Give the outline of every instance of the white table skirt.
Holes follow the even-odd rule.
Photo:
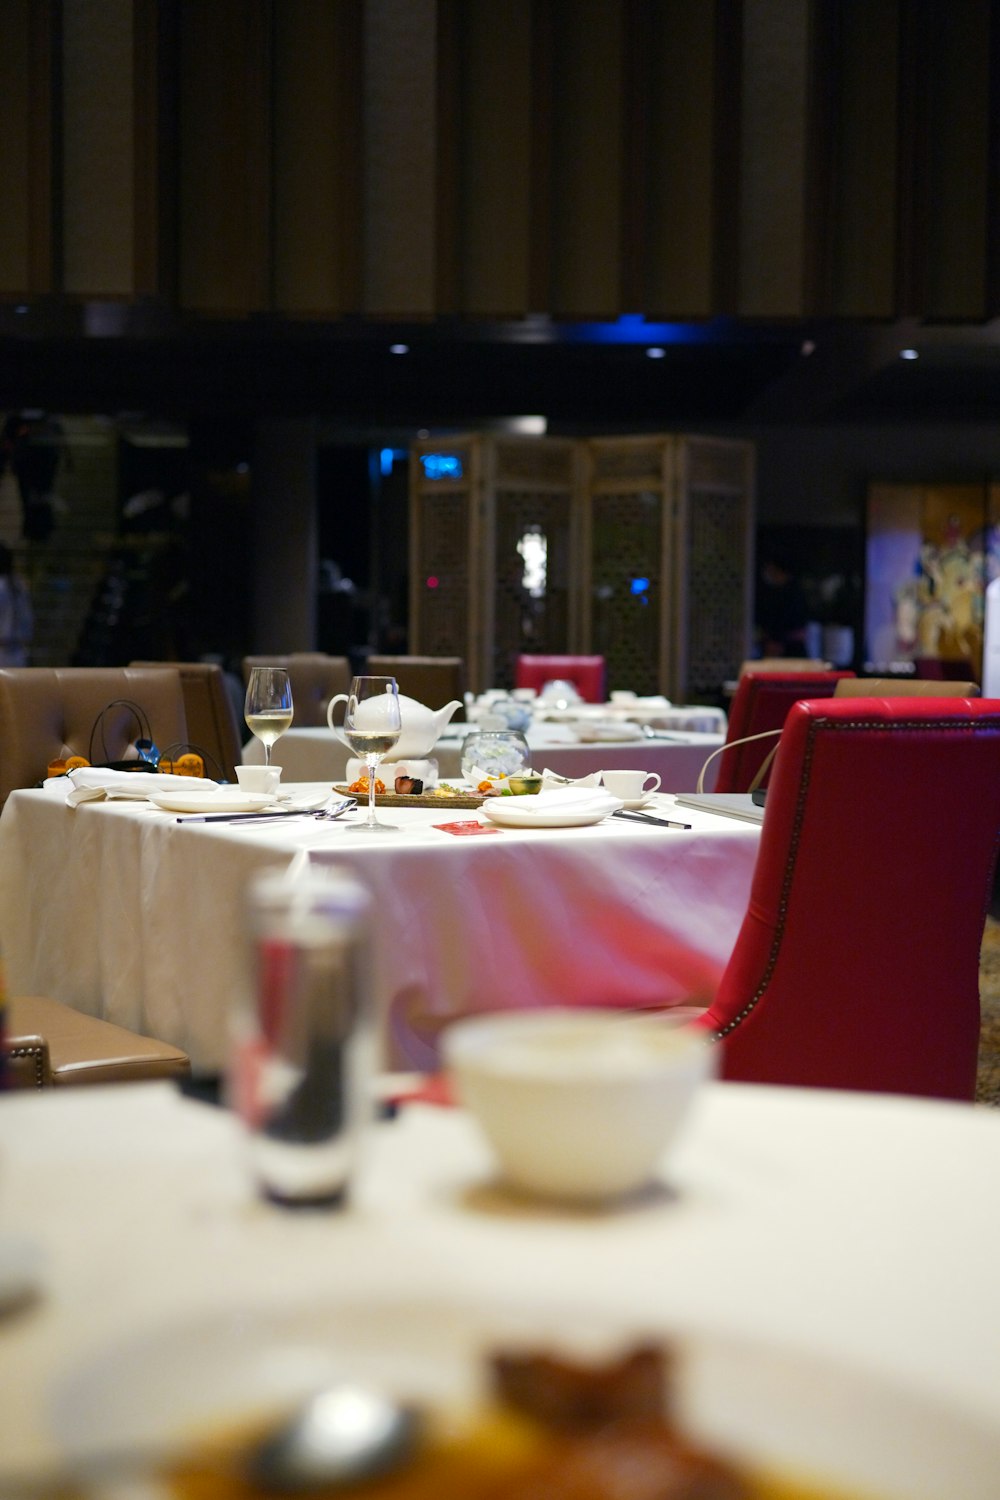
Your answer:
[[[0,818],[0,946],[13,992],[43,994],[186,1049],[196,1070],[215,1072],[227,1061],[229,1014],[243,983],[243,901],[248,876],[265,865],[288,865],[301,850],[317,859],[341,861],[371,887],[376,914],[375,999],[389,1065],[427,1067],[435,1062],[433,1038],[441,1022],[462,1013],[544,1003],[670,1005],[710,996],[731,950],[746,907],[760,829],[731,820],[685,810],[692,833],[612,820],[592,828],[503,830],[490,836],[458,839],[432,826],[476,814],[445,809],[387,809],[381,816],[399,825],[398,835],[369,839],[339,823],[287,820],[218,824],[184,823],[144,802],[89,802],[70,810],[53,790],[12,792]]]
[[[1000,1113],[952,1104],[715,1084],[706,1089],[663,1177],[671,1186],[612,1214],[569,1213],[510,1198],[493,1184],[490,1158],[465,1114],[416,1106],[376,1131],[352,1209],[332,1214],[289,1214],[254,1200],[247,1183],[235,1123],[225,1112],[181,1099],[165,1084],[0,1099],[3,1230],[37,1241],[44,1291],[37,1306],[5,1321],[0,1346],[0,1478],[38,1472],[53,1454],[47,1404],[55,1387],[117,1342],[193,1325],[206,1334],[226,1310],[321,1310],[335,1304],[539,1308],[558,1323],[560,1310],[625,1321],[651,1331],[724,1332],[810,1355],[933,1397],[1000,1428],[1000,1301],[994,1264],[1000,1236]],[[996,1471],[981,1490],[961,1491],[991,1498]]]
[[[710,754],[724,743],[722,734],[677,732],[671,739],[582,742],[571,725],[541,724],[530,728],[527,735],[535,770],[548,770],[573,779],[606,769],[638,769],[659,774],[664,792],[690,792],[696,789],[699,773]],[[292,728],[275,745],[271,759],[282,767],[284,781],[342,781],[350,752],[327,728]],[[437,762],[439,779],[447,781],[461,778],[461,744],[472,726],[455,726],[438,741],[431,754]],[[243,748],[243,763],[263,764],[263,746],[254,739]],[[712,791],[717,774],[718,758],[710,764],[703,789]]]

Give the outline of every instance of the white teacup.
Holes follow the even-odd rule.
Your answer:
[[[610,770],[602,772],[602,780],[605,787],[612,795],[627,801],[637,801],[659,789],[661,778],[657,773],[634,770]]]
[[[253,794],[264,793],[272,795],[277,793],[281,779],[282,767],[274,765],[267,766],[251,764],[236,766],[236,774],[239,785],[243,791]]]

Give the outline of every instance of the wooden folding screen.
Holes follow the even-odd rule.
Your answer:
[[[607,659],[610,686],[665,693],[677,700],[715,694],[748,653],[751,609],[751,541],[753,518],[753,448],[747,443],[682,435],[573,439],[476,435],[418,442],[411,452],[411,649],[427,654],[459,654],[465,658],[470,687],[511,686],[518,652],[601,652]]]

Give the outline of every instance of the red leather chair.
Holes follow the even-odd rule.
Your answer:
[[[775,748],[777,735],[743,744],[734,743],[748,737],[781,729],[793,703],[803,698],[821,698],[833,696],[838,680],[856,675],[849,671],[748,671],[741,675],[730,707],[725,745],[719,757],[719,767],[714,791],[727,793],[748,791],[763,762]],[[770,767],[759,784],[766,786],[770,775]]]
[[[1000,837],[1000,699],[903,698],[802,701],[790,709],[776,757],[747,912],[712,1006],[695,1024],[715,1034],[722,1048],[722,1077],[738,1081],[879,1091],[971,1100],[975,1092],[979,1027],[979,956]]]
[[[603,655],[518,655],[515,666],[515,687],[539,690],[550,680],[565,680],[571,682],[586,702],[601,703],[606,702],[606,664]]]

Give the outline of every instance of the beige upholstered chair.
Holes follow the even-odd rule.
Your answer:
[[[239,720],[221,667],[217,663],[133,661],[130,666],[137,668],[165,668],[179,672],[187,724],[187,742],[196,749],[206,752],[206,776],[235,781],[235,766],[240,763],[243,739]],[[158,746],[163,752],[169,747],[161,742]]]
[[[844,678],[837,682],[834,692],[834,697],[883,697],[902,696],[925,697],[939,696],[956,697],[980,697],[980,688],[976,683],[937,679],[893,678]]]
[[[338,693],[345,693],[349,690],[352,673],[348,658],[316,652],[303,652],[284,655],[256,655],[244,657],[242,664],[244,684],[248,682],[251,668],[258,665],[283,667],[288,670],[292,691],[294,711],[293,725],[298,728],[305,727],[327,726],[326,709],[331,698]]]
[[[134,713],[125,707],[116,707],[104,715],[101,727],[90,744],[95,724],[103,709],[117,700],[135,703],[144,713],[158,748],[189,741],[181,681],[178,671],[160,666],[153,668],[118,667],[72,668],[0,668],[0,805],[14,788],[32,787],[45,778],[50,763],[76,754],[97,762],[123,758],[138,735]]]
[[[831,670],[830,664],[822,659],[783,657],[770,657],[757,659],[748,659],[742,662],[739,672],[740,678],[748,672],[758,672],[771,671],[778,672],[801,671],[826,671]]]
[[[79,1012],[55,1000],[43,997],[19,997],[9,1000],[3,1043],[3,1058],[8,1086],[15,1088],[46,1088],[160,1079],[182,1079],[190,1073],[190,1060],[181,1049]]]
[[[455,714],[456,721],[464,717],[464,695],[466,684],[464,661],[462,657],[440,657],[413,655],[370,655],[365,669],[370,675],[395,677],[401,693],[435,710],[456,699],[463,704],[463,709]]]

